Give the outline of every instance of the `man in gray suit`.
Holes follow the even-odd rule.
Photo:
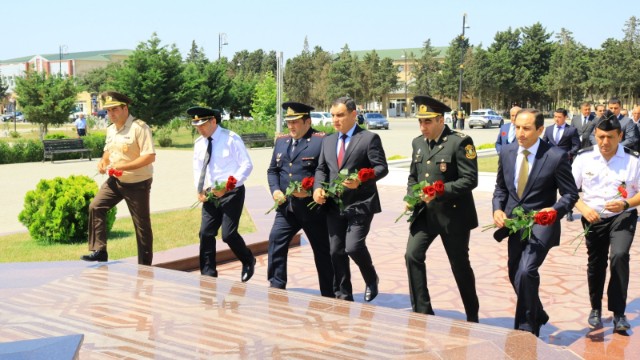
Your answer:
[[[623,132],[622,142],[620,144],[632,150],[638,150],[638,146],[640,141],[640,132],[634,122],[630,118],[625,116],[621,114],[622,107],[619,99],[614,97],[608,100],[608,108],[616,117],[619,121]],[[595,141],[593,145],[596,145]]]
[[[371,257],[366,245],[366,239],[374,214],[382,212],[376,182],[388,174],[388,168],[384,151],[379,135],[364,129],[357,125],[357,114],[355,101],[347,97],[340,97],[333,102],[331,112],[335,133],[324,137],[315,174],[313,200],[319,204],[325,204],[330,245],[330,254],[337,284],[336,298],[353,301],[353,297],[349,262],[351,257],[359,268],[366,284],[364,298],[366,302],[372,301],[378,294],[378,276],[373,265]],[[358,179],[343,181],[344,190],[340,196],[343,207],[339,206],[335,198],[326,199],[326,193],[322,185],[334,181],[342,170],[350,174],[366,168],[373,168],[374,178],[363,183]]]
[[[588,102],[583,102],[580,107],[580,114],[574,115],[571,122],[571,126],[577,129],[581,144],[581,148],[587,147],[592,145],[589,139],[590,133],[586,133],[590,129],[589,125],[595,119],[595,114],[591,114],[591,104]]]

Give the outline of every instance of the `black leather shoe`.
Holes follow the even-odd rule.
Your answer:
[[[630,329],[630,325],[627,320],[625,315],[615,315],[614,313],[614,317],[613,321],[614,329],[612,329],[616,332],[622,332],[626,331]]]
[[[574,221],[573,212],[569,211],[571,212],[568,212],[566,216],[566,220],[570,222]]]
[[[588,318],[588,324],[589,324],[591,328],[598,328],[602,327],[601,313],[600,310],[598,310],[592,309]]]
[[[365,289],[364,298],[364,302],[369,302],[373,300],[378,294],[378,287],[379,279],[376,275],[376,279],[375,284],[368,284]]]
[[[538,322],[533,332],[533,334],[537,337],[539,337],[540,332],[540,328],[548,322],[549,318],[548,314],[543,310],[538,320]]]
[[[254,270],[256,262],[255,256],[248,265],[243,265],[241,279],[242,282],[246,282],[251,279],[254,273]]]
[[[87,255],[85,255],[81,256],[81,260],[93,262],[93,261],[104,262],[108,261],[108,255],[107,251],[102,250],[100,251],[94,251]]]

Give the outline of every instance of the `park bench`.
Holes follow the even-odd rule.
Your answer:
[[[55,154],[74,153],[80,153],[83,159],[86,152],[88,155],[89,161],[91,161],[91,150],[85,147],[82,139],[55,139],[50,140],[43,140],[44,152],[43,162],[49,158],[53,164]]]
[[[253,146],[267,146],[272,147],[274,143],[274,139],[270,137],[265,133],[249,133],[240,135],[242,140],[249,149]]]

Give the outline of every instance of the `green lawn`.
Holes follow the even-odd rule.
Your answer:
[[[478,160],[478,170],[481,172],[497,172],[498,166],[498,156],[490,156],[486,157],[479,157]]]
[[[23,232],[4,236],[0,236],[0,262],[21,262],[78,260],[81,255],[88,253],[88,247],[86,243],[70,245],[41,245],[32,240],[27,232]],[[155,213],[151,215],[154,237],[154,252],[199,243],[198,235],[200,224],[200,208]],[[117,219],[111,232],[108,237],[108,244],[109,260],[115,260],[129,257],[137,256],[137,251],[134,227],[130,217]],[[244,210],[240,222],[239,232],[243,234],[255,232],[255,227],[248,213]],[[221,241],[218,236],[217,240]]]

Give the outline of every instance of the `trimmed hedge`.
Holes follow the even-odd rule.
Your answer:
[[[0,142],[0,164],[22,163],[29,162],[39,162],[43,161],[44,151],[42,141],[33,139],[27,140],[21,139],[10,145],[5,142]],[[91,150],[91,158],[97,158],[102,157],[106,136],[102,134],[89,134],[83,138],[84,146]],[[79,157],[79,154],[68,153],[70,154],[60,154],[56,156],[56,160],[60,160],[75,159]],[[45,139],[58,139],[71,138],[62,134],[52,134],[46,136]]]

